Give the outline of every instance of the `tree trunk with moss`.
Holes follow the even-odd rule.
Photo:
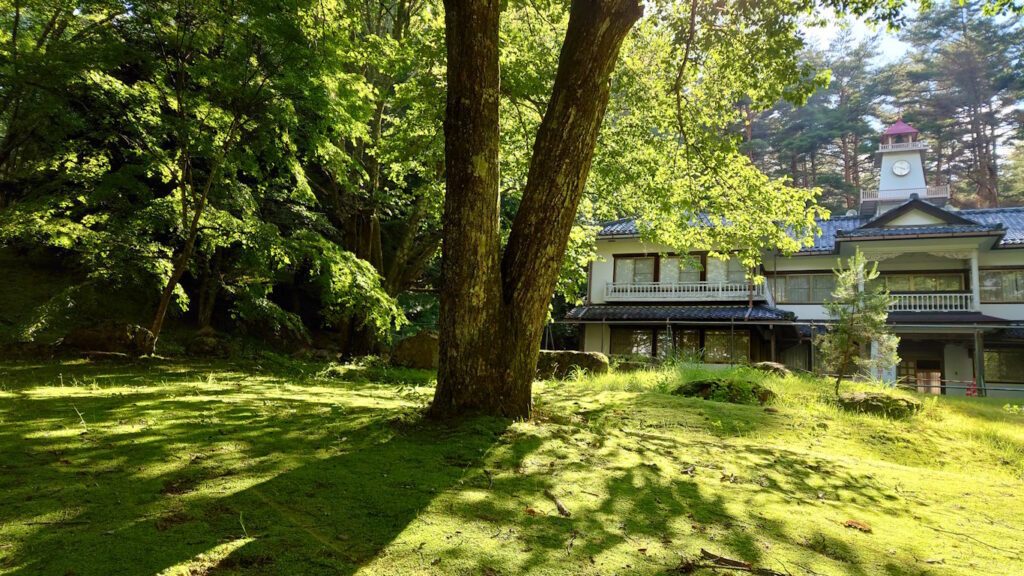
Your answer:
[[[552,93],[535,141],[527,182],[505,251],[501,252],[499,229],[499,98],[498,33],[500,1],[449,0],[445,2],[448,62],[448,98],[445,124],[447,187],[443,218],[443,250],[440,323],[440,366],[432,413],[440,418],[476,412],[515,418],[530,418],[532,407],[531,391],[545,318],[589,170],[610,93],[610,79],[622,41],[643,12],[639,0],[578,0],[573,2]]]

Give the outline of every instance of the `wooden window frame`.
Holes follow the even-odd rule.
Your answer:
[[[879,274],[879,278],[885,282],[886,289],[888,290],[888,278],[892,276],[905,276],[909,277],[911,287],[910,291],[889,291],[894,294],[919,294],[924,293],[947,294],[957,294],[966,292],[967,281],[966,274],[962,271],[934,271],[916,270],[914,271],[892,271]],[[934,278],[940,276],[959,276],[960,282],[960,288],[956,290],[951,290],[914,291],[913,286],[915,277],[929,275]]]
[[[1001,300],[987,300],[983,297],[984,293],[981,283],[981,274],[988,272],[998,272],[1002,273],[1013,272],[1017,272],[1024,275],[1024,268],[1018,267],[1000,267],[996,268],[987,268],[979,269],[979,280],[978,278],[979,292],[978,297],[981,304],[1024,304],[1024,298],[1013,300],[999,299]]]
[[[661,263],[662,257],[681,257],[680,253],[671,252],[663,254],[657,253],[631,253],[613,254],[613,282],[618,282],[617,273],[617,263],[620,258],[624,259],[628,258],[632,259],[641,258],[654,258],[654,282],[660,282]],[[700,263],[700,282],[707,282],[707,252],[690,252],[686,256],[695,256]]]
[[[817,301],[813,298],[814,288],[813,277],[818,276],[826,276],[835,277],[834,272],[812,272],[808,273],[800,272],[790,272],[785,274],[778,274],[773,277],[773,287],[776,298],[778,297],[778,292],[777,287],[779,282],[785,283],[784,291],[786,296],[786,300],[775,300],[780,304],[803,305],[823,305],[826,300]],[[795,276],[802,276],[808,278],[808,301],[793,301],[789,299],[790,290],[788,284],[789,278]]]

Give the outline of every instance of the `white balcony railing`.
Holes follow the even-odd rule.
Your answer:
[[[908,150],[924,150],[928,149],[928,143],[921,141],[915,142],[898,143],[884,144],[880,144],[878,151],[882,152]]]
[[[609,282],[606,284],[605,297],[606,301],[669,301],[673,300],[690,301],[724,301],[747,300],[753,290],[753,299],[758,300],[766,300],[764,284],[753,286],[745,282]]]
[[[918,293],[914,294],[891,294],[892,302],[889,307],[889,312],[962,312],[974,310],[974,299],[972,293]]]
[[[887,190],[880,195],[879,190],[875,189],[861,191],[861,201],[884,200],[902,200],[909,199],[912,194],[916,194],[923,199],[936,199],[949,198],[950,194],[950,189],[948,184],[944,184],[919,188],[913,188],[893,190]]]

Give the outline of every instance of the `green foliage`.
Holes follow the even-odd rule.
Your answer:
[[[839,389],[839,383],[849,372],[853,365],[866,372],[874,368],[892,367],[899,363],[897,352],[899,338],[891,333],[886,323],[891,300],[887,291],[875,281],[879,275],[876,262],[869,267],[864,256],[859,250],[849,258],[845,267],[840,259],[836,271],[836,286],[831,299],[824,304],[831,320],[826,333],[818,336],[815,341],[824,367],[827,372],[836,374],[836,395]]]
[[[183,3],[149,2],[127,11],[117,2],[85,2],[72,11],[52,2],[19,2],[4,12],[18,38],[0,42],[0,99],[5,153],[0,158],[4,180],[0,189],[0,227],[0,245],[50,249],[102,292],[130,291],[156,298],[171,274],[174,258],[188,239],[191,218],[198,217],[196,245],[184,277],[190,287],[211,281],[238,319],[248,324],[265,322],[295,333],[305,333],[296,316],[269,299],[276,283],[302,281],[309,267],[314,268],[326,324],[336,324],[339,318],[367,314],[366,327],[386,335],[397,308],[392,298],[380,295],[378,272],[331,242],[342,235],[325,217],[301,166],[314,154],[342,172],[354,162],[343,144],[364,133],[374,109],[366,100],[371,89],[363,76],[352,71],[362,55],[354,47],[351,32],[360,25],[351,18],[352,3],[343,1],[246,2],[227,5],[196,0]],[[194,306],[197,293],[184,284],[175,284],[175,309],[181,313]],[[41,133],[37,115],[58,119]]]

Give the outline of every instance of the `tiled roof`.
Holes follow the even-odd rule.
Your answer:
[[[836,233],[839,238],[879,237],[892,237],[937,234],[982,234],[1001,230],[1001,224],[984,225],[976,224],[964,225],[936,225],[914,226],[903,226],[884,228],[862,228],[851,230],[841,230]]]
[[[1004,339],[1011,340],[1024,340],[1024,326],[1019,327],[1008,328],[1001,331],[998,335]]]
[[[882,135],[887,136],[907,134],[915,134],[920,132],[917,129],[904,122],[900,117],[896,122],[885,130]]]
[[[1006,208],[961,210],[958,214],[981,224],[1002,224],[1007,232],[1000,242],[1000,246],[1019,246],[1024,245],[1024,207],[1012,207]]]
[[[775,320],[780,321],[794,320],[794,315],[790,312],[763,305],[756,305],[751,308],[745,305],[733,306],[680,305],[672,306],[644,305],[592,305],[575,307],[567,313],[566,319],[572,321],[742,321],[746,320],[757,321]]]
[[[831,253],[835,251],[836,238],[854,238],[866,236],[898,236],[920,234],[934,234],[989,233],[997,231],[1001,225],[1005,232],[999,242],[999,247],[1017,247],[1024,246],[1024,207],[1010,207],[986,209],[964,209],[952,213],[977,224],[967,224],[878,228],[870,228],[862,231],[856,230],[873,220],[865,216],[837,216],[827,220],[819,220],[818,224],[821,230],[821,235],[814,238],[812,246],[801,249],[800,254]],[[606,223],[597,236],[601,237],[624,236],[639,236],[639,230],[634,220],[629,217]]]
[[[639,230],[634,219],[630,218],[623,218],[616,220],[602,223],[602,229],[599,231],[598,236],[621,236],[619,235],[634,236],[639,235]]]

